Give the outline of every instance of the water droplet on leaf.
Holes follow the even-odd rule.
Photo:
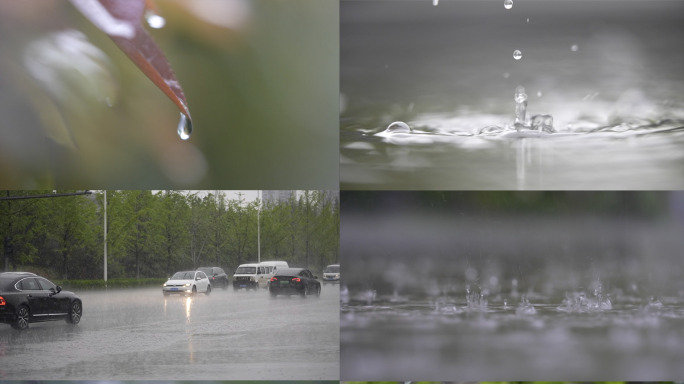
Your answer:
[[[164,27],[166,23],[165,19],[154,12],[152,11],[148,11],[145,13],[145,17],[146,21],[150,27],[155,29],[159,29]]]
[[[178,136],[183,140],[188,140],[192,132],[192,124],[191,119],[187,116],[181,112],[180,118],[177,129]]]
[[[519,50],[515,50],[513,54],[513,58],[516,60],[520,60],[522,56],[521,51]]]

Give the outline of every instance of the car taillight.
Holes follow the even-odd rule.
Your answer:
[[[0,296],[0,306],[2,306],[6,305],[6,302],[4,298]]]
[[[292,281],[297,282],[301,282],[301,279],[297,277],[295,278],[293,278]]]
[[[275,277],[272,277],[270,280],[271,282],[279,280]]]

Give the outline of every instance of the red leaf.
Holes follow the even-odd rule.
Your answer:
[[[121,50],[138,66],[143,73],[175,103],[181,112],[191,119],[185,96],[182,89],[162,51],[143,27],[142,21],[146,8],[146,0],[70,0],[73,5],[87,18],[110,37]]]

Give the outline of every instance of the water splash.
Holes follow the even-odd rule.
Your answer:
[[[516,103],[515,110],[515,118],[514,125],[517,131],[522,130],[525,126],[525,122],[527,106],[527,101],[528,97],[523,86],[517,86],[515,89],[514,99]]]
[[[537,131],[551,133],[555,132],[553,125],[553,117],[550,115],[534,115],[531,119],[531,128]]]
[[[536,310],[533,305],[529,302],[528,298],[524,295],[521,298],[521,299],[520,303],[516,310],[516,314],[519,315],[532,315],[537,313]]]
[[[595,312],[606,311],[612,309],[612,304],[609,293],[604,293],[602,284],[599,278],[593,284],[593,297],[588,297],[584,291],[566,293],[566,297],[557,309],[560,312],[572,313]]]
[[[190,118],[183,113],[180,113],[180,118],[177,129],[178,136],[183,140],[187,140],[189,139],[193,129],[191,118]]]
[[[160,29],[164,27],[166,23],[166,20],[155,12],[151,10],[147,10],[149,11],[146,11],[144,16],[146,21],[150,27],[156,29]]]
[[[513,5],[513,0],[505,0],[504,3],[505,10],[506,9],[511,9]]]
[[[520,60],[522,56],[521,51],[519,50],[515,50],[513,53],[513,58],[516,60]]]

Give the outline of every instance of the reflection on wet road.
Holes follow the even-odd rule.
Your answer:
[[[32,324],[26,332],[18,332],[7,326],[0,327],[0,379],[185,379],[314,380],[339,378],[339,291],[337,286],[323,286],[320,298],[279,297],[271,300],[267,292],[238,292],[217,290],[209,296],[201,294],[194,297],[174,296],[163,298],[160,289],[114,290],[107,292],[78,292],[84,302],[84,318],[76,328],[61,322]]]

